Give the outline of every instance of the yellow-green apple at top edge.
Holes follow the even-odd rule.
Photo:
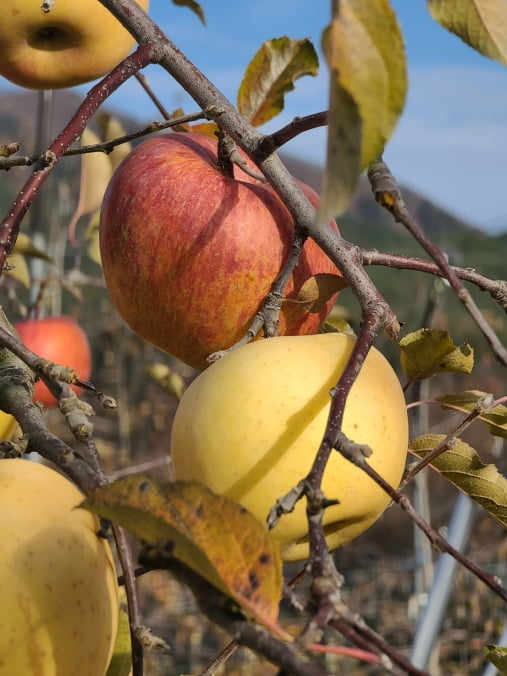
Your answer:
[[[171,442],[171,455],[175,479],[194,479],[208,486],[212,491],[237,501],[263,521],[276,501],[308,474],[324,433],[330,406],[330,391],[343,371],[353,348],[355,339],[345,334],[330,333],[309,336],[277,337],[251,343],[227,354],[195,379],[181,398],[173,424]],[[398,486],[405,465],[408,441],[408,421],[403,392],[395,372],[381,353],[372,347],[348,396],[344,414],[343,431],[351,441],[370,446],[373,453],[368,459],[373,468],[393,486]],[[334,450],[325,471],[322,487],[327,498],[340,500],[339,504],[325,509],[323,521],[328,545],[331,550],[355,538],[373,524],[389,503],[390,497],[364,472]],[[292,513],[283,516],[272,532],[280,544],[282,556],[286,561],[305,559],[309,552],[305,500],[300,500]]]
[[[294,219],[272,187],[235,166],[233,176],[225,175],[217,168],[217,140],[197,133],[172,133],[152,138],[138,145],[117,168],[106,191],[102,206],[100,225],[100,248],[104,276],[111,298],[119,313],[131,328],[151,343],[196,368],[205,369],[210,353],[228,348],[244,336],[290,252],[294,233]],[[298,263],[285,288],[278,330],[280,335],[315,334],[333,306],[336,293],[314,313],[298,302],[300,290],[309,278],[320,273],[340,275],[333,263],[314,241],[307,238]],[[319,197],[310,187],[300,183],[301,188],[315,206]],[[258,172],[257,167],[240,151],[250,170]],[[329,227],[337,230],[334,221]]]
[[[39,463],[21,459],[0,459],[0,564],[0,676],[104,676],[111,658],[117,630],[119,605],[116,572],[111,551],[107,541],[98,535],[99,520],[89,512],[76,507],[85,499],[78,489],[62,475]]]
[[[136,41],[114,16],[97,0],[58,0],[51,5],[50,11],[45,12],[41,9],[42,1],[22,0],[2,0],[0,12],[0,75],[20,86],[33,89],[49,89],[69,87],[99,78],[114,68],[130,52]],[[140,6],[147,10],[150,0],[137,0]]]

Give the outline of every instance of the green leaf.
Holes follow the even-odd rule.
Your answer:
[[[434,19],[447,29],[455,34],[477,51],[490,58],[507,65],[507,2],[503,0],[427,0],[427,6]]]
[[[473,370],[474,360],[474,351],[468,343],[464,343],[460,346],[456,346],[446,331],[425,328],[408,334],[398,342],[401,351],[400,359],[403,370],[409,382],[431,377],[437,373],[448,372],[456,372],[469,374]]]
[[[507,480],[498,470],[494,464],[484,464],[475,450],[468,444],[458,439],[450,450],[443,452],[430,464],[459,489],[480,505],[494,518],[504,526],[507,526]],[[422,458],[430,452],[445,439],[446,435],[428,434],[415,438],[409,442],[409,448]]]
[[[206,23],[204,12],[200,4],[194,0],[172,0],[173,4],[179,6],[183,6],[187,7],[196,14],[203,24],[205,25]]]
[[[393,131],[404,105],[407,87],[406,60],[401,31],[388,0],[333,0],[333,18],[323,37],[323,48],[330,71],[330,113],[328,129],[327,162],[320,208],[322,222],[341,214],[346,210],[361,172],[382,154],[385,145]]]
[[[294,81],[304,75],[316,75],[318,71],[318,57],[312,44],[308,39],[296,40],[285,36],[264,42],[248,66],[245,73],[238,92],[237,101],[237,106],[240,112],[255,126],[261,126],[284,109],[284,95],[294,89]]]
[[[486,645],[484,648],[484,654],[487,660],[495,666],[499,673],[503,675],[507,675],[507,648],[494,645]]]
[[[481,399],[486,398],[492,399],[492,395],[478,390],[470,390],[452,395],[442,395],[436,399],[441,402],[443,408],[457,408],[467,411],[473,411]],[[481,414],[477,418],[484,422],[492,435],[507,439],[507,407],[503,405],[498,405]]]

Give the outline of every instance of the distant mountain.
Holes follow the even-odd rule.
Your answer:
[[[456,264],[483,268],[486,275],[504,276],[504,248],[507,243],[507,236],[491,236],[464,222],[414,191],[401,187],[406,204],[427,234],[439,244]],[[390,214],[375,203],[367,181],[361,180],[352,203],[346,215],[339,221],[343,236],[361,246],[421,255],[420,247],[404,232],[403,227],[394,222]],[[0,144],[16,140],[21,142],[21,154],[30,154],[35,151],[36,117],[38,102],[38,92],[5,90],[0,97]],[[53,138],[64,126],[81,102],[81,98],[71,90],[58,90],[53,93],[51,122],[48,129],[49,137]],[[321,185],[322,167],[288,155],[282,152],[282,156],[290,171],[318,191]],[[18,191],[27,170],[16,169],[5,173],[0,184],[0,204],[2,205]],[[139,127],[139,122],[121,114],[105,105],[100,111],[113,114],[120,118],[127,130],[132,131]],[[78,171],[78,160],[65,162],[65,172]],[[57,171],[63,170],[60,166]]]

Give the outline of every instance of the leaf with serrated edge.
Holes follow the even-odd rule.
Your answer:
[[[459,489],[483,507],[489,514],[503,525],[507,527],[507,480],[498,470],[494,464],[484,464],[475,450],[468,444],[458,439],[450,450],[443,452],[430,464]],[[444,435],[428,434],[415,438],[409,442],[409,448],[422,458],[442,442],[447,437]]]
[[[441,404],[443,408],[456,408],[463,409],[467,411],[473,411],[478,401],[484,397],[491,396],[484,392],[476,390],[471,390],[452,395],[443,395],[436,398]],[[507,407],[503,405],[497,405],[489,410],[487,413],[483,413],[477,418],[486,424],[490,433],[495,436],[503,438],[507,438]]]
[[[503,0],[427,0],[427,6],[434,19],[447,29],[455,34],[478,52],[507,66],[507,2]]]
[[[330,97],[327,151],[327,162],[320,205],[320,220],[324,222],[330,218],[341,215],[347,208],[361,171],[382,154],[385,144],[391,135],[403,108],[407,89],[406,60],[401,31],[388,0],[333,0],[333,17],[330,25],[324,32],[322,44],[330,72]]]
[[[141,476],[122,478],[98,490],[80,505],[122,526],[139,538],[151,543],[170,541],[174,543],[174,556],[238,604],[247,615],[277,634],[288,637],[278,624],[278,610],[282,585],[282,568],[279,547],[265,527],[252,515],[238,504],[222,496],[218,496],[197,482],[180,480],[165,484],[159,483],[149,477]]]
[[[469,374],[473,368],[474,362],[473,349],[466,343],[456,346],[447,332],[440,330],[423,328],[408,334],[399,341],[400,353],[400,359],[403,370],[409,382],[431,377],[437,373],[450,372],[457,372]]]
[[[255,126],[261,126],[283,110],[285,94],[294,89],[294,81],[304,75],[316,75],[318,70],[318,57],[312,44],[308,39],[296,40],[285,36],[264,42],[247,67],[237,95],[237,106],[240,112]]]

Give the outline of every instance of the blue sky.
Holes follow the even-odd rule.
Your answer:
[[[403,115],[386,149],[385,158],[399,181],[417,190],[473,225],[495,232],[507,230],[507,69],[480,55],[435,23],[427,13],[424,0],[391,0],[404,32],[409,64],[409,94]],[[321,31],[329,21],[330,2],[323,0],[248,0],[201,0],[207,19],[207,27],[187,8],[178,7],[168,0],[152,0],[150,14],[183,52],[233,101],[244,69],[262,41],[285,34],[295,38],[310,37],[319,51]],[[286,111],[264,128],[268,131],[283,125],[294,117],[325,109],[327,105],[326,65],[321,59],[321,72],[317,78],[306,77],[299,80],[295,91],[286,96]],[[131,81],[113,96],[109,103],[145,122],[159,119],[159,115],[136,81]],[[151,67],[144,72],[168,109],[182,106],[188,113],[197,107],[161,68]],[[325,155],[325,130],[318,130],[303,135],[286,146],[286,150],[317,163],[323,163]]]

